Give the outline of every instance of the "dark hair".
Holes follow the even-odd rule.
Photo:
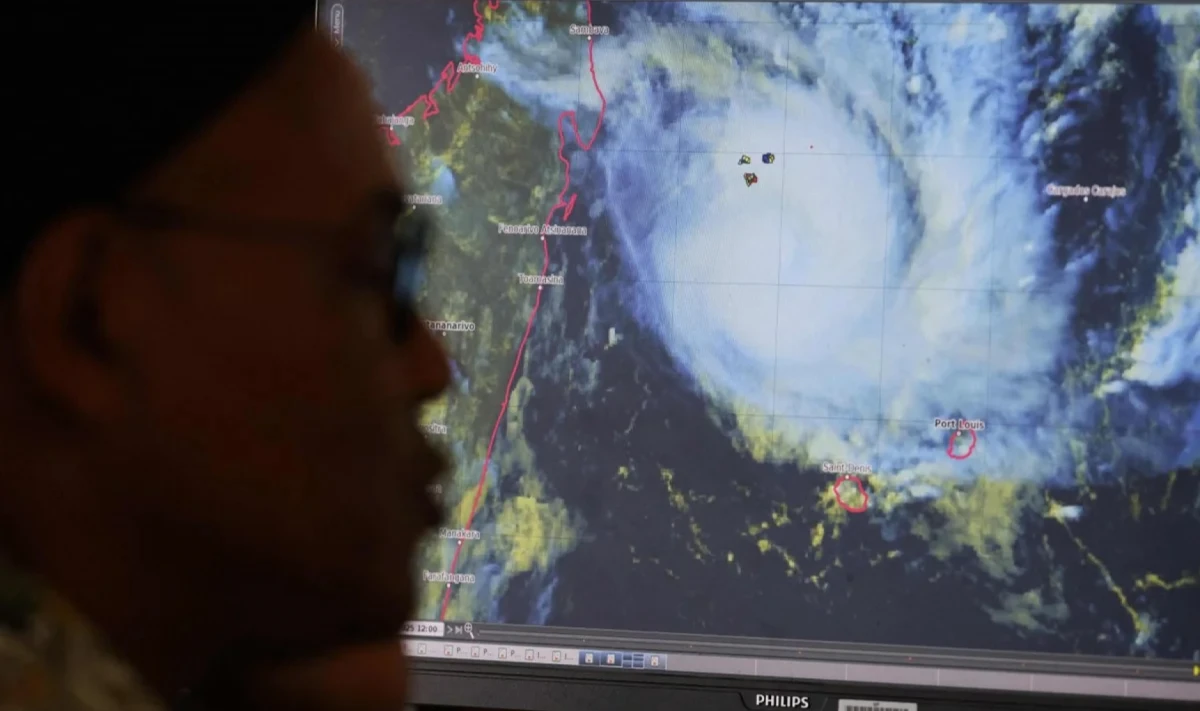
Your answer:
[[[10,192],[0,234],[0,289],[9,288],[29,247],[41,229],[70,208],[113,200],[214,116],[252,81],[314,17],[313,2],[228,3],[183,1],[140,4],[127,9],[110,3],[44,0],[28,0],[6,10],[3,66],[8,83],[5,94],[14,100],[5,120],[12,153],[3,160]]]

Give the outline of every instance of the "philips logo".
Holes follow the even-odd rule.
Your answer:
[[[755,694],[755,708],[760,709],[806,709],[810,708],[809,696],[779,694]]]

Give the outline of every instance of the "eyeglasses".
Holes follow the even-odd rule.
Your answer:
[[[394,193],[381,193],[371,201],[365,214],[372,221],[371,254],[368,261],[349,268],[351,278],[360,283],[376,286],[387,295],[393,338],[400,342],[410,337],[419,323],[416,304],[424,279],[424,269],[429,248],[436,233],[436,223],[429,211]],[[311,243],[337,245],[358,228],[315,226],[311,224],[249,220],[201,214],[167,204],[143,201],[118,203],[111,206],[114,214],[122,221],[138,229],[150,231],[195,230],[227,238],[295,244]]]

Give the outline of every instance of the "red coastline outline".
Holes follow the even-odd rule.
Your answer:
[[[594,36],[588,36],[589,70],[594,88],[600,100],[600,108],[595,127],[590,138],[584,141],[578,126],[576,110],[562,111],[556,122],[559,145],[557,158],[564,168],[564,181],[555,203],[548,213],[543,225],[543,233],[561,209],[561,219],[568,219],[576,206],[577,194],[568,195],[571,185],[570,162],[563,154],[567,144],[564,124],[569,121],[578,147],[584,151],[590,150],[599,134],[605,117],[607,102],[597,80],[594,56]],[[511,393],[542,297],[540,285],[516,353],[501,405],[491,433],[471,507],[464,528],[470,529],[478,510],[499,430],[502,425]],[[457,70],[457,64],[453,59],[443,69],[438,80],[429,91],[419,97],[396,116],[403,117],[411,115],[422,105],[421,118],[427,120],[440,113],[435,96],[438,91],[453,92],[462,76]],[[465,36],[462,47],[463,61],[472,64],[481,64],[481,58],[470,50],[471,44],[483,41],[486,26],[480,0],[473,2],[474,29]],[[452,583],[447,583],[438,619],[445,619],[454,588]],[[452,558],[449,573],[451,581],[456,572],[464,542],[459,539]],[[542,237],[543,260],[540,276],[545,276],[549,268],[548,242],[544,233]],[[379,127],[385,134],[389,145],[396,146],[401,143],[391,126],[384,124]],[[487,0],[487,9],[494,11],[499,8],[501,0]],[[585,2],[588,25],[592,20],[592,3]]]
[[[869,497],[866,489],[860,478],[851,474],[844,474],[838,476],[833,485],[833,492],[838,505],[847,512],[852,513],[862,513],[867,510],[869,503]],[[850,481],[854,483],[858,489],[862,497],[862,502],[860,506],[851,506],[841,499],[839,488],[845,481]]]
[[[959,430],[955,431],[950,435],[946,451],[949,457],[956,460],[964,460],[971,456],[975,450],[978,442],[977,436],[974,430],[966,429],[968,430]],[[969,433],[971,438],[971,442],[966,452],[961,455],[956,455],[954,451],[954,446],[957,438],[963,435],[964,432]]]

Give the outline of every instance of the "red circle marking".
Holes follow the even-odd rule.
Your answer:
[[[856,475],[840,475],[836,480],[833,486],[833,492],[838,505],[846,511],[852,513],[860,513],[865,512],[868,506],[869,498],[866,490],[861,480]],[[839,489],[842,483],[847,481],[852,481],[858,489],[862,497],[862,502],[860,506],[852,506],[842,500]]]
[[[965,430],[970,436],[971,442],[966,452],[961,455],[957,455],[954,451],[956,439],[964,433],[960,430],[953,433],[950,436],[946,452],[951,459],[964,460],[971,456],[975,450],[977,443],[977,436],[973,430]]]

